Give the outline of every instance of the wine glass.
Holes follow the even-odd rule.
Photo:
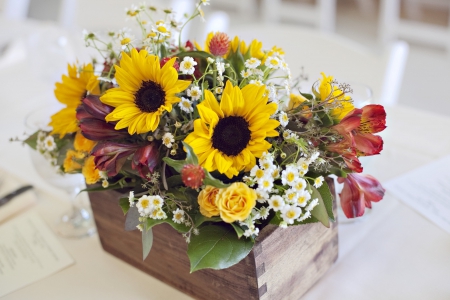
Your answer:
[[[61,236],[67,238],[80,238],[94,234],[96,229],[90,208],[86,207],[82,204],[80,191],[86,187],[83,174],[69,174],[58,172],[58,166],[52,165],[50,161],[46,158],[40,152],[30,148],[30,155],[34,166],[37,172],[45,181],[54,186],[67,192],[68,196],[67,198],[71,200],[71,209],[62,215],[55,225],[56,232]],[[25,124],[29,134],[36,132],[37,130],[41,130],[49,132],[52,129],[47,125],[50,121],[50,116],[57,112],[61,108],[56,105],[48,105],[35,110],[27,115],[25,120]]]

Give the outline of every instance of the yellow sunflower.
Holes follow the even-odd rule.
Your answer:
[[[260,156],[272,146],[266,141],[266,137],[276,137],[279,133],[274,129],[279,126],[279,122],[269,117],[276,112],[277,104],[273,103],[267,104],[268,99],[265,95],[265,86],[248,85],[242,89],[235,87],[228,81],[222,95],[220,105],[210,91],[205,90],[205,100],[197,106],[201,118],[194,121],[194,131],[187,136],[185,140],[194,150],[199,159],[199,164],[209,171],[217,170],[229,178],[238,175],[241,170],[250,171]]]
[[[173,66],[176,58],[169,59],[161,69],[159,59],[156,55],[150,55],[144,50],[137,51],[136,49],[132,49],[131,54],[123,52],[120,62],[120,66],[115,65],[116,71],[116,79],[119,87],[108,90],[100,99],[104,103],[116,107],[113,111],[105,117],[106,121],[118,121],[115,127],[116,130],[122,129],[128,127],[129,134],[142,133],[153,131],[157,128],[162,114],[166,111],[171,112],[173,104],[182,101],[175,95],[187,89],[191,81],[178,80],[178,74],[176,70]]]
[[[56,83],[56,87],[54,92],[55,96],[59,102],[67,106],[52,116],[49,124],[53,129],[52,134],[59,134],[61,139],[66,134],[76,132],[78,129],[78,125],[76,117],[76,108],[81,104],[81,100],[88,94],[100,94],[99,82],[97,78],[94,74],[94,67],[90,64],[82,66],[81,71],[77,72],[77,65],[68,65],[68,75],[62,75],[62,82]]]

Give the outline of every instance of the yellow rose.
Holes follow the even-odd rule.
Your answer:
[[[87,184],[95,184],[100,178],[99,170],[96,167],[94,161],[94,156],[89,156],[85,161],[82,169],[82,173],[84,176]]]
[[[245,184],[241,182],[235,182],[225,189],[220,189],[217,196],[216,200],[216,204],[220,212],[220,215],[223,220],[228,223],[231,223],[235,221],[244,221],[250,214],[252,210],[256,203],[257,196],[256,192]]]
[[[198,197],[198,203],[200,207],[200,213],[208,218],[219,215],[219,211],[216,205],[216,197],[219,191],[219,189],[212,186],[207,185],[199,194]]]
[[[75,150],[89,153],[94,147],[96,143],[95,141],[90,140],[86,138],[82,135],[81,131],[78,131],[75,136],[74,142],[74,146]]]

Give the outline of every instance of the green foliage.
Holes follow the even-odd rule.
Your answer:
[[[230,184],[226,184],[219,180],[213,177],[208,171],[204,169],[205,174],[205,178],[203,181],[203,182],[205,185],[209,185],[218,188],[225,188],[229,186],[230,186]]]
[[[321,196],[323,201],[329,218],[333,221],[335,221],[333,213],[333,198],[330,191],[329,187],[326,181],[324,181],[322,185],[322,186],[317,189]]]
[[[144,227],[142,233],[142,238],[143,256],[143,260],[145,260],[150,252],[153,242],[153,233],[151,228],[147,228],[144,224]]]
[[[166,223],[170,225],[176,230],[181,233],[185,233],[189,231],[190,228],[184,224],[183,223],[181,224],[175,223],[172,219],[173,215],[172,214],[168,214],[167,217],[167,219],[154,219],[148,218],[146,224],[145,222],[145,226],[147,226],[147,228],[151,228],[159,224]]]
[[[186,163],[184,160],[174,160],[168,157],[164,157],[163,160],[164,162],[165,160],[166,164],[173,168],[179,173],[181,173],[181,170]]]
[[[187,252],[190,260],[191,265],[190,269],[191,273],[198,270],[207,268],[216,269],[225,269],[237,263],[246,257],[253,247],[254,243],[251,239],[243,238],[239,239],[236,235],[235,230],[230,226],[209,225],[201,228],[199,235],[193,235],[189,244]]]
[[[243,236],[244,232],[244,231],[239,225],[235,223],[231,223],[231,225],[235,231],[239,239],[240,238]]]
[[[127,215],[128,210],[130,209],[130,205],[129,200],[127,197],[122,197],[124,198],[120,198],[119,203],[120,206],[125,216],[126,213]]]
[[[200,213],[194,215],[194,223],[195,227],[199,227],[201,225],[206,222],[220,222],[223,220],[219,217],[215,217],[209,218],[205,216]]]
[[[199,165],[198,164],[198,158],[195,153],[192,147],[183,141],[182,143],[187,153],[186,159],[186,163],[189,164]]]
[[[24,143],[31,147],[32,149],[37,150],[37,143],[38,131],[36,132],[30,136],[25,140],[24,139]]]
[[[319,221],[325,226],[328,228],[330,227],[330,223],[328,213],[321,195],[317,189],[313,187],[312,188],[312,199],[317,198],[319,202],[318,203],[311,212],[312,217],[314,217]]]

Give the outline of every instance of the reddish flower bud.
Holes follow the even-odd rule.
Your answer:
[[[210,42],[209,47],[210,53],[215,56],[222,56],[229,52],[230,41],[228,36],[226,33],[218,32],[216,33],[215,33]]]
[[[157,147],[153,144],[149,144],[145,146],[138,149],[134,154],[132,160],[132,169],[137,169],[141,177],[148,180],[147,174],[152,173],[158,162],[158,158],[159,154]]]
[[[160,66],[161,68],[172,58],[170,57],[165,57],[160,60]],[[173,65],[174,68],[178,71],[179,71],[179,64],[176,60]]]
[[[188,40],[185,45],[186,50],[190,51],[194,51],[194,46],[190,40]]]
[[[194,189],[199,188],[202,184],[205,177],[205,173],[202,167],[197,165],[191,164],[187,164],[185,165],[184,165],[181,171],[181,175],[183,183],[188,187],[190,187]]]

